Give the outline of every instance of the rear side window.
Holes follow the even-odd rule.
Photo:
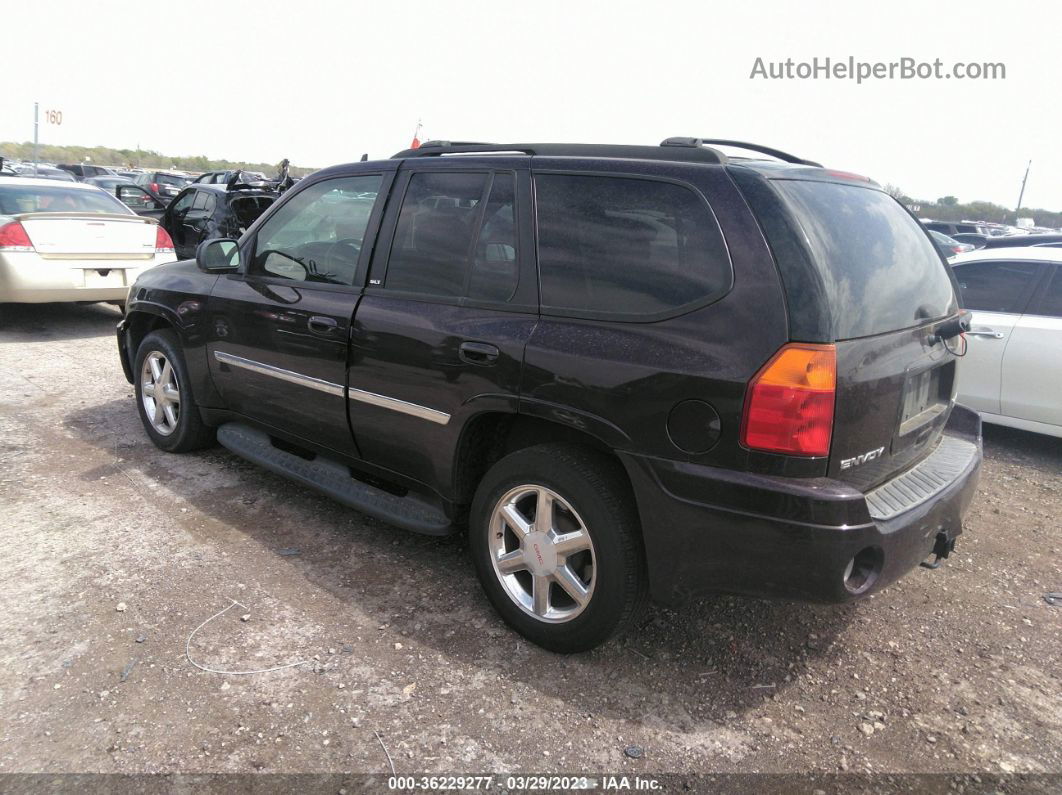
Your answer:
[[[704,200],[691,189],[669,182],[632,178],[541,173],[535,179],[539,245],[538,252],[542,307],[580,316],[650,319],[718,297],[728,290],[732,279],[729,257],[716,221]]]
[[[980,261],[955,265],[954,271],[960,290],[961,301],[964,307],[976,310],[1005,313],[1020,313],[1022,309],[1022,299],[1039,270],[1039,264],[1031,262]]]
[[[1034,314],[1062,318],[1062,266],[1055,265],[1053,269],[1053,273],[1050,282],[1031,311]]]
[[[903,329],[949,315],[957,308],[954,289],[946,267],[926,233],[898,202],[883,191],[851,185],[815,181],[775,180],[773,184],[787,201],[805,235],[834,320],[833,331],[836,339],[851,339]]]

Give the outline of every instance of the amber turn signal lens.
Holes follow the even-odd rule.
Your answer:
[[[742,444],[751,449],[794,455],[813,456],[828,456],[832,433],[836,383],[836,346],[796,343],[783,346],[751,380],[746,396],[741,435]]]

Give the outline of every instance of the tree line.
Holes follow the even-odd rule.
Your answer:
[[[1007,224],[1015,224],[1016,220],[1015,210],[994,203],[983,201],[961,202],[954,196],[943,196],[934,201],[919,200],[906,195],[904,191],[895,185],[885,184],[885,190],[910,208],[919,207],[915,212],[919,217],[942,221],[959,221],[964,220],[983,221]],[[1041,227],[1062,228],[1062,212],[1054,211],[1039,208],[1021,207],[1016,216],[1034,219],[1034,224]]]
[[[152,169],[191,171],[199,172],[241,169],[261,172],[271,177],[276,175],[279,164],[211,159],[201,155],[193,156],[169,156],[152,150],[136,149],[122,149],[100,146],[93,147],[40,144],[38,148],[38,157],[41,162],[70,164],[83,163],[87,157],[92,164],[122,168],[133,167]],[[33,156],[33,142],[0,142],[0,157],[32,162]],[[297,177],[305,176],[316,169],[309,167],[292,166],[288,167],[291,175]]]

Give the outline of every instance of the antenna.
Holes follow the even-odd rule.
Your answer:
[[[1031,168],[1031,158],[1028,162],[1026,171],[1023,179],[1020,193],[1015,212],[1015,224],[1017,224],[1019,213],[1030,168]]]

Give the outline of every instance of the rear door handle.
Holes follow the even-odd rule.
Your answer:
[[[989,329],[981,329],[979,330],[972,330],[964,332],[966,336],[977,336],[988,337],[994,339],[1003,339],[1005,334]]]
[[[333,318],[325,316],[311,316],[307,322],[309,330],[313,333],[323,335],[329,335],[337,329],[339,323]]]
[[[499,356],[499,349],[495,346],[487,343],[469,342],[464,342],[459,347],[459,358],[464,361],[470,364],[485,366],[494,364],[497,360]]]

